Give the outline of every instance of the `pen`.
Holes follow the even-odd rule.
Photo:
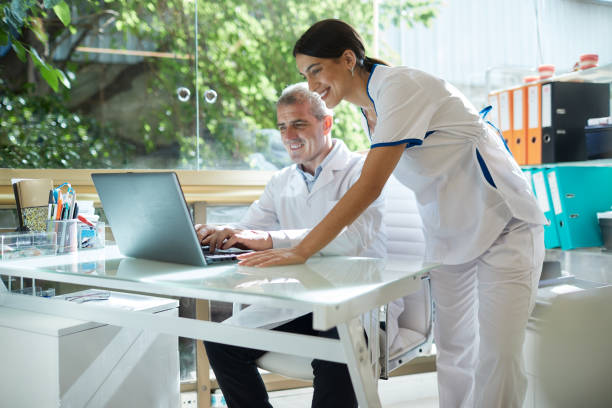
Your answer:
[[[71,219],[75,218],[75,214],[76,200],[76,193],[73,189],[72,191],[72,197],[69,210],[68,217],[66,218]]]
[[[49,192],[48,205],[48,215],[47,219],[49,220],[52,219],[53,212],[53,208],[54,200],[53,190],[50,190]]]

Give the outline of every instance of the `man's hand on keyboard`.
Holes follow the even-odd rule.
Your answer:
[[[222,248],[225,249],[232,247],[243,247],[259,251],[273,248],[273,242],[269,232],[258,230],[234,230],[234,232],[226,241]]]
[[[209,245],[211,253],[220,248],[224,248],[225,250],[224,242],[239,230],[234,229],[224,226],[213,226],[202,224],[196,224],[195,229],[199,240],[202,245]]]
[[[218,249],[227,249],[233,247],[243,248],[257,250],[271,249],[273,244],[272,239],[268,232],[257,230],[245,230],[235,229],[225,226],[211,226],[198,223],[195,227],[198,237],[202,245],[209,245],[211,253]]]

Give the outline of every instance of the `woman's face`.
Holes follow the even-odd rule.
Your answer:
[[[296,64],[299,72],[307,81],[310,90],[319,94],[326,104],[328,108],[332,109],[340,103],[345,97],[350,87],[352,77],[350,69],[350,62],[342,57],[337,59],[325,58],[319,58],[297,53],[296,58]]]

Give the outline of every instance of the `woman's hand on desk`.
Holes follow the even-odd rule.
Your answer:
[[[242,254],[237,257],[240,261],[238,265],[244,266],[267,267],[265,266],[284,265],[301,264],[305,263],[308,258],[309,257],[302,254],[296,246],[292,248],[284,249],[274,249],[246,254]]]

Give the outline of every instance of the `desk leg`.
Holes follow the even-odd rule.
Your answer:
[[[341,324],[337,326],[339,335],[345,354],[350,375],[356,395],[358,403],[361,408],[381,408],[381,403],[378,394],[376,381],[373,374],[370,358],[368,350],[363,332],[363,328],[358,319],[352,319],[350,322]]]
[[[210,367],[203,343],[201,340],[196,340],[196,376],[197,396],[198,408],[210,408],[211,395]],[[210,304],[208,300],[204,300],[196,299],[196,319],[201,320],[210,320]]]

